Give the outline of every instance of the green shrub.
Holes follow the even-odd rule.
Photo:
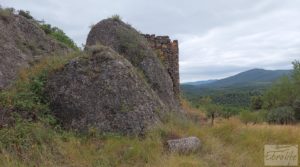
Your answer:
[[[267,117],[268,111],[266,110],[261,109],[261,110],[256,111],[258,114],[258,119],[260,123],[263,122],[267,122]]]
[[[6,91],[0,92],[0,98],[1,100],[0,105],[3,106],[7,107],[11,107],[11,106],[18,109],[28,111],[43,111],[47,112],[48,110],[47,102],[43,99],[45,99],[43,89],[45,82],[45,77],[40,76],[46,74],[38,74],[37,76],[31,77],[29,82],[20,80],[16,82],[15,87],[10,89]]]
[[[40,103],[46,104],[47,103],[47,99],[44,94],[44,89],[47,79],[49,71],[50,70],[43,70],[36,76],[31,77],[31,81],[29,86],[29,90],[35,95],[36,95],[37,99],[36,98],[35,102]]]
[[[220,116],[227,119],[238,114],[239,114],[239,113],[241,109],[236,107],[222,107],[222,108],[219,114]]]
[[[204,105],[208,105],[212,103],[212,99],[208,96],[200,98],[199,103],[199,104]]]
[[[1,8],[0,6],[0,18],[6,21],[8,21],[9,16],[13,14],[15,11],[15,9],[13,8]]]
[[[284,106],[288,106],[292,107],[294,102],[298,97],[299,99],[300,89],[300,63],[299,61],[295,61],[292,63],[294,67],[291,77],[287,76],[283,77],[275,83],[272,86],[269,90],[265,92],[263,98],[263,103],[264,101],[263,107],[267,109],[272,109]]]
[[[260,96],[253,96],[251,99],[251,107],[250,105],[251,109],[255,110],[259,110],[262,109],[263,103],[262,97]]]
[[[43,143],[48,143],[51,141],[52,135],[51,130],[47,131],[46,130],[45,128],[42,128],[42,125],[38,123],[31,123],[21,119],[16,116],[16,122],[14,126],[13,127],[5,128],[0,129],[0,148],[4,148],[7,150],[15,150],[17,149],[26,150],[30,149],[33,144],[40,145]]]
[[[46,34],[50,36],[60,42],[66,45],[71,48],[76,49],[74,50],[79,50],[79,49],[72,39],[71,39],[60,29],[56,27],[53,27],[49,24],[41,24],[40,26]]]
[[[267,115],[267,120],[269,123],[282,124],[286,124],[293,123],[295,120],[295,114],[294,109],[288,106],[283,106],[285,107],[280,107],[270,110]]]
[[[65,56],[53,56],[40,61],[39,63],[28,69],[22,70],[17,81],[15,83],[10,89],[0,92],[0,106],[8,107],[12,107],[27,111],[40,111],[47,112],[49,111],[48,106],[48,101],[45,95],[44,89],[47,79],[49,73],[55,70],[60,68],[72,58],[78,56],[78,52],[75,52]]]
[[[208,116],[211,120],[211,125],[215,124],[214,123],[214,119],[219,116],[222,110],[221,110],[220,106],[212,104],[208,105],[207,104],[206,111],[207,118]]]
[[[30,13],[29,11],[20,10],[19,9],[18,14],[28,19],[33,19],[33,18]]]
[[[51,34],[52,30],[52,28],[50,24],[44,24],[40,25],[40,26],[47,35]]]
[[[112,15],[111,18],[112,19],[115,21],[121,21],[122,20],[120,16],[116,14],[114,15]]]
[[[5,98],[2,102],[4,106],[14,106],[14,107],[22,110],[31,111],[42,110],[46,111],[48,110],[46,98],[44,94],[44,87],[48,73],[48,70],[42,70],[37,74],[33,76],[27,76],[29,77],[27,81],[21,80],[17,81],[15,85],[15,88],[10,90],[6,91],[0,93],[0,97]]]
[[[71,48],[72,48],[76,50],[80,50],[79,49],[73,40],[68,37],[62,30],[56,27],[53,27],[49,24],[44,24],[43,21],[39,22],[40,21],[35,21],[45,33],[53,38],[58,41],[66,45]],[[16,12],[14,8],[6,8],[4,9],[0,7],[0,18],[5,20],[8,21],[9,16]],[[25,17],[25,18],[34,20],[29,11],[19,10],[18,13],[21,16]]]
[[[283,106],[292,106],[292,104],[294,100],[296,95],[295,92],[295,85],[294,85],[292,80],[287,76],[283,77],[281,79],[274,83],[270,89],[266,91],[263,97],[264,104],[264,108],[269,109],[271,109]]]
[[[293,108],[295,112],[295,116],[296,120],[300,120],[300,99],[296,99],[293,104]]]
[[[239,117],[241,121],[245,124],[251,123],[255,124],[264,122],[266,118],[266,111],[261,110],[259,111],[252,112],[245,110],[241,112],[240,111]]]
[[[60,29],[56,27],[52,28],[51,36],[57,40],[67,45],[68,47],[78,50],[78,48],[72,39],[71,39]]]
[[[8,10],[4,9],[1,8],[0,11],[0,17],[3,18],[7,17],[11,14],[10,13]]]
[[[131,60],[134,65],[137,65],[142,61],[146,54],[143,45],[141,43],[143,40],[141,36],[136,32],[130,29],[124,28],[118,28],[117,31],[117,35],[119,39],[120,45],[120,52],[123,54],[127,55],[131,55]]]

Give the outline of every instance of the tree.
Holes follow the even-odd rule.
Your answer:
[[[293,104],[293,109],[295,112],[295,119],[299,121],[300,119],[300,98],[298,99],[296,99]]]
[[[269,111],[267,115],[267,119],[269,123],[273,123],[286,124],[294,122],[296,120],[300,120],[300,62],[296,60],[292,62],[293,66],[293,71],[291,76],[290,77],[286,76],[282,78],[277,82],[264,94],[263,99],[264,108],[268,109]]]
[[[211,98],[207,96],[208,97],[202,97],[199,101],[200,104],[203,105],[210,105],[212,103],[212,99]]]
[[[20,10],[19,9],[18,14],[28,19],[33,19],[33,18],[30,13],[29,11]]]
[[[292,106],[293,102],[297,95],[295,91],[295,86],[293,80],[292,80],[287,76],[285,76],[283,77],[275,83],[274,83],[270,89],[266,91],[263,97],[263,107],[267,109],[271,109],[283,106]]]
[[[211,125],[213,126],[214,124],[214,120],[218,115],[220,112],[220,107],[216,105],[211,104],[206,107],[206,112],[207,116],[211,119]]]
[[[264,101],[263,107],[267,109],[272,109],[284,106],[288,106],[292,107],[294,102],[297,98],[300,98],[300,62],[296,60],[292,62],[293,66],[293,71],[291,77],[287,76],[282,77],[280,80],[273,84],[271,88],[264,94],[263,99],[263,103]]]
[[[296,97],[300,98],[300,61],[295,60],[292,64],[293,64],[293,72],[292,77],[295,87],[295,92],[298,96]]]
[[[263,100],[261,96],[253,96],[251,99],[251,109],[255,110],[259,110],[262,109],[263,104]]]
[[[285,107],[280,107],[270,110],[267,115],[267,119],[269,123],[282,124],[286,124],[293,123],[295,120],[295,114],[294,109],[288,106],[283,106]]]
[[[255,117],[251,112],[247,111],[242,111],[241,113],[240,111],[239,117],[242,122],[247,125],[247,124],[251,122],[255,122]]]
[[[240,111],[239,117],[241,121],[247,125],[249,123],[254,123],[252,124],[260,123],[264,122],[266,117],[266,112],[263,110],[252,112],[245,110],[241,112]]]
[[[220,116],[226,119],[228,119],[232,116],[239,114],[239,113],[241,109],[241,108],[236,107],[222,106],[221,111],[219,114]]]
[[[51,25],[49,24],[43,24],[40,26],[46,34],[51,34],[52,30]]]

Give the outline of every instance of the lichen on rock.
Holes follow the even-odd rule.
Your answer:
[[[6,88],[12,84],[17,77],[17,75],[20,69],[28,67],[34,62],[39,60],[47,56],[50,56],[55,53],[64,53],[70,50],[69,48],[58,42],[48,37],[35,21],[27,19],[25,17],[11,13],[9,13],[4,17],[7,19],[0,18],[0,90]]]
[[[47,86],[47,91],[50,98],[52,110],[66,128],[74,129],[85,132],[90,128],[94,128],[101,132],[114,132],[124,134],[143,134],[149,128],[159,122],[159,117],[156,111],[166,111],[166,108],[154,91],[145,83],[132,64],[123,57],[110,48],[98,46],[92,49],[87,57],[76,58],[71,61],[61,70],[56,72],[50,76]]]
[[[105,19],[96,24],[91,30],[88,36],[86,44],[88,46],[99,44],[110,47],[123,56],[136,68],[143,72],[146,80],[151,87],[168,108],[169,111],[174,111],[176,112],[180,110],[179,104],[179,100],[176,96],[173,89],[173,83],[172,79],[167,70],[161,62],[154,50],[151,47],[148,41],[136,30],[129,25],[121,21],[122,20]]]
[[[150,128],[161,122],[161,118],[164,113],[173,112],[180,112],[179,99],[175,96],[173,88],[173,82],[166,68],[148,42],[141,34],[129,25],[124,23],[118,19],[107,19],[100,22],[94,26],[88,36],[85,51],[89,55],[71,60],[64,68],[52,74],[49,78],[46,90],[50,100],[50,107],[65,128],[86,132],[91,128],[101,132],[114,132],[124,134],[131,134],[138,135],[143,134]]]

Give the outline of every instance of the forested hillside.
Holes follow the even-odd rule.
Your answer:
[[[284,76],[291,76],[292,70],[275,70],[251,69],[253,70],[245,71],[233,76],[218,80],[211,80],[202,82],[184,83],[180,86],[183,92],[184,97],[196,102],[203,97],[207,96],[211,97],[213,102],[217,104],[225,105],[229,106],[250,107],[251,97],[260,95],[277,80]]]

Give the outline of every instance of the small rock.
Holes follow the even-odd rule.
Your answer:
[[[167,141],[167,145],[170,152],[174,152],[179,153],[186,154],[194,152],[198,149],[200,148],[200,144],[201,144],[200,140],[196,137],[188,137],[186,138],[182,138],[178,139],[170,140]]]

